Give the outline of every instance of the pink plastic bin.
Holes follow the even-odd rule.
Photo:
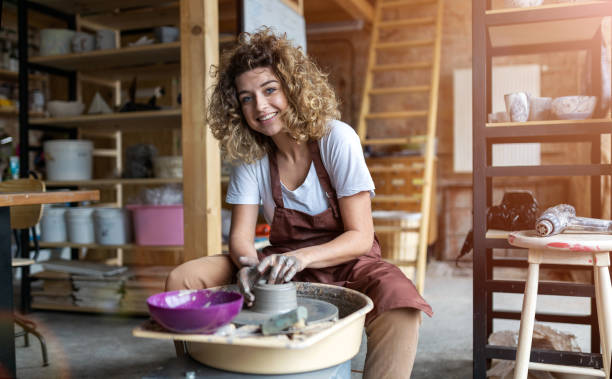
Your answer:
[[[129,205],[126,207],[132,211],[135,236],[135,241],[137,245],[184,245],[184,232],[183,209],[183,205]]]

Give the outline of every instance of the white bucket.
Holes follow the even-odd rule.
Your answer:
[[[92,177],[92,164],[93,142],[85,140],[51,140],[43,143],[47,172],[47,180],[90,180]]]
[[[120,245],[128,243],[130,241],[129,224],[126,210],[118,208],[99,208],[94,211],[95,238],[97,243],[103,245]]]
[[[67,239],[67,235],[65,217],[66,208],[60,207],[45,206],[44,208],[42,217],[40,222],[41,240],[43,242],[65,242]]]
[[[76,208],[68,208],[65,216],[67,227],[69,241],[73,243],[88,244],[95,242],[94,233],[94,225],[92,216],[94,209],[85,207],[78,207]]]

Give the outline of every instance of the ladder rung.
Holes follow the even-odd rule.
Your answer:
[[[390,64],[384,65],[379,65],[372,67],[372,71],[392,71],[396,70],[415,69],[420,69],[429,68],[433,65],[428,62],[415,62],[413,63]]]
[[[420,143],[424,143],[427,137],[423,135],[417,135],[409,137],[390,138],[386,138],[368,139],[362,140],[362,145],[392,145],[397,144]]]
[[[428,112],[427,110],[420,110],[418,111],[392,112],[384,112],[372,113],[365,115],[366,119],[380,119],[401,118],[407,118],[416,117],[427,116]]]
[[[372,202],[377,203],[399,202],[404,203],[415,203],[420,202],[421,198],[420,194],[416,195],[409,196],[399,195],[376,195],[372,200]]]
[[[414,40],[394,42],[378,43],[374,45],[376,49],[396,49],[408,47],[426,46],[434,44],[434,40],[430,39],[423,40]]]
[[[419,172],[423,171],[424,167],[412,166],[392,167],[394,166],[369,166],[368,168],[370,172],[370,173],[389,172],[395,173],[404,172]]]
[[[416,86],[394,87],[381,88],[371,89],[368,93],[372,95],[385,94],[407,93],[412,92],[424,92],[429,91],[429,86],[423,85],[425,86]]]
[[[380,5],[382,8],[391,7],[410,6],[419,5],[429,4],[433,4],[437,3],[437,0],[400,0],[396,1],[392,1],[382,2]]]
[[[363,145],[389,145],[402,144],[406,144],[411,142],[411,138],[386,138],[382,139],[366,139],[365,141],[361,141]]]
[[[385,258],[384,261],[393,264],[397,266],[404,266],[415,267],[417,263],[417,261],[416,260],[412,261],[403,260],[393,259],[389,259]]]
[[[375,225],[374,228],[375,232],[380,234],[387,233],[408,232],[412,232],[419,231],[419,226],[413,227],[392,226],[390,225]],[[375,221],[373,222],[376,222],[376,218]]]
[[[436,21],[434,17],[425,17],[421,18],[412,18],[400,20],[386,21],[382,21],[378,23],[378,28],[391,28],[407,26],[432,24]]]
[[[117,150],[113,149],[94,149],[92,154],[93,156],[102,157],[116,157],[119,155],[118,154]]]

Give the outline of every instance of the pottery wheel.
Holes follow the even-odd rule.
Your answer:
[[[307,324],[311,325],[316,323],[338,319],[338,308],[334,305],[325,301],[298,296],[297,301],[298,306],[304,306],[308,312]],[[245,308],[232,320],[233,323],[241,325],[254,324],[261,324],[273,316],[273,314],[255,312]]]

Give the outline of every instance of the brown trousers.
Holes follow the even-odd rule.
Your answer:
[[[413,308],[399,308],[384,312],[372,321],[366,328],[367,342],[367,351],[363,379],[393,379],[410,378],[416,353],[418,340],[418,333],[421,321],[421,312]],[[216,255],[196,259],[186,262],[175,268],[168,277],[166,283],[166,290],[195,289],[208,288],[228,284],[234,280],[236,273],[236,268],[227,255]]]

